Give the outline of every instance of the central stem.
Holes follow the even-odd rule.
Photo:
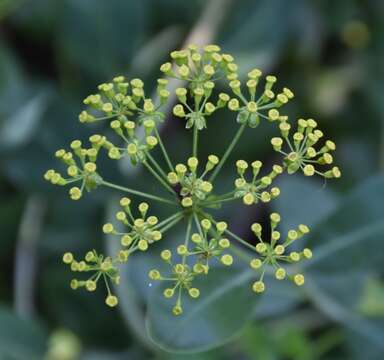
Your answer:
[[[208,181],[212,183],[218,174],[235,146],[239,140],[246,126],[246,124],[242,124],[238,130],[223,156]]]
[[[195,124],[193,132],[193,149],[192,154],[193,157],[197,157],[198,141],[198,131],[199,131],[196,125],[197,124]]]
[[[101,181],[101,185],[119,190],[125,192],[140,196],[157,201],[178,206],[178,203],[175,202],[155,195],[147,194],[147,193],[132,189],[118,185],[105,181]]]

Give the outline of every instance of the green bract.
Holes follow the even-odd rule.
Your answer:
[[[110,306],[118,305],[118,299],[111,292],[110,283],[119,284],[119,265],[126,263],[134,252],[148,250],[155,241],[167,241],[165,232],[182,221],[186,228],[184,240],[175,250],[163,250],[159,256],[170,266],[167,273],[153,268],[149,273],[150,280],[166,282],[164,293],[165,298],[174,298],[173,313],[180,316],[183,312],[182,296],[189,296],[194,299],[204,296],[194,284],[195,279],[209,276],[212,270],[212,263],[227,267],[246,258],[259,276],[251,286],[255,293],[263,293],[267,287],[263,280],[267,267],[273,269],[277,280],[289,279],[299,286],[304,284],[304,274],[292,273],[283,263],[293,263],[313,257],[310,249],[290,251],[289,246],[309,232],[308,226],[300,225],[282,238],[277,226],[281,219],[278,213],[270,214],[270,237],[266,239],[261,224],[255,223],[250,227],[258,240],[255,246],[231,231],[230,224],[216,220],[211,211],[241,197],[244,204],[250,206],[260,201],[268,202],[279,196],[280,190],[274,183],[276,178],[284,173],[291,174],[302,171],[305,176],[319,175],[325,178],[337,178],[342,175],[337,167],[329,168],[333,161],[332,151],[337,147],[329,140],[322,142],[323,134],[313,119],[298,119],[296,131],[292,136],[288,116],[281,114],[281,108],[295,96],[287,87],[276,91],[276,77],[269,75],[263,78],[259,69],[249,71],[247,80],[243,85],[238,78],[238,68],[231,55],[222,53],[218,45],[209,45],[201,49],[191,44],[187,49],[171,52],[172,61],[161,65],[160,69],[164,76],[181,80],[185,86],[174,90],[179,103],[173,106],[173,114],[185,121],[185,127],[192,130],[192,151],[184,163],[174,164],[160,136],[159,125],[167,119],[163,106],[167,104],[170,94],[167,88],[168,80],[164,78],[157,80],[157,100],[146,97],[143,80],[137,79],[129,80],[120,75],[111,82],[99,85],[98,93],[88,96],[83,103],[89,107],[78,115],[81,123],[107,121],[116,136],[110,139],[96,133],[89,138],[90,146],[85,146],[78,140],[71,142],[69,151],[63,149],[56,151],[56,157],[66,165],[67,178],[51,168],[44,174],[45,179],[57,185],[77,184],[69,189],[70,199],[79,200],[85,190],[90,191],[100,186],[110,187],[149,200],[159,202],[176,210],[173,215],[161,220],[149,214],[149,205],[145,202],[139,203],[137,210],[132,209],[130,198],[123,197],[120,202],[121,209],[115,216],[125,229],[121,233],[110,223],[103,225],[103,232],[118,237],[121,247],[113,258],[97,254],[94,250],[87,253],[84,260],[76,261],[71,253],[66,253],[62,260],[77,272],[93,272],[92,276],[84,280],[75,279],[70,283],[73,290],[82,287],[95,292],[99,280],[103,279],[107,292],[106,303]],[[238,175],[234,175],[234,189],[222,194],[215,193],[215,182],[224,164],[247,128],[251,131],[262,123],[278,123],[281,135],[270,140],[274,150],[282,154],[281,163],[265,169],[257,158],[250,165],[242,159],[235,162]],[[103,151],[113,160],[129,160],[132,166],[143,165],[158,183],[166,189],[170,196],[162,197],[111,183],[97,166],[98,154]],[[210,126],[209,118],[215,111],[236,111],[234,126],[238,123],[238,129],[224,154],[220,157],[211,153],[206,160],[198,157],[199,132]],[[215,83],[219,79],[227,83],[228,93],[214,94]],[[151,151],[158,146],[168,168],[163,169]],[[239,258],[240,247],[247,251]]]

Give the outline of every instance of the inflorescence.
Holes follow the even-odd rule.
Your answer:
[[[277,281],[287,279],[299,286],[304,284],[304,274],[293,272],[289,264],[312,258],[312,251],[306,247],[302,251],[290,250],[290,245],[308,233],[310,228],[302,224],[291,230],[284,237],[277,229],[281,219],[278,213],[270,214],[270,237],[266,238],[260,223],[253,223],[250,228],[257,240],[256,245],[234,233],[226,222],[216,220],[210,210],[240,199],[248,207],[260,202],[268,203],[280,195],[280,190],[275,184],[275,179],[285,173],[293,174],[299,171],[306,176],[318,175],[326,179],[338,178],[342,175],[338,167],[331,167],[334,160],[332,153],[337,147],[331,140],[322,140],[324,135],[313,119],[299,119],[294,134],[287,115],[281,113],[281,108],[295,97],[289,88],[276,89],[277,77],[269,75],[264,78],[260,69],[251,69],[244,84],[238,77],[238,67],[232,55],[223,53],[218,45],[209,45],[201,49],[191,44],[187,49],[171,52],[171,60],[159,67],[164,77],[157,80],[156,99],[149,98],[145,93],[143,81],[137,78],[129,80],[123,76],[115,77],[112,82],[99,85],[97,93],[88,96],[83,103],[88,107],[79,114],[80,123],[108,122],[111,130],[107,137],[99,134],[91,135],[88,147],[79,140],[71,141],[70,150],[60,149],[54,154],[66,167],[66,177],[52,168],[43,175],[47,181],[60,186],[70,185],[69,195],[72,200],[79,200],[85,191],[89,192],[101,186],[115,189],[141,198],[147,201],[155,201],[177,209],[172,215],[162,220],[149,213],[149,203],[142,201],[133,208],[129,197],[120,198],[120,210],[116,214],[117,226],[107,222],[103,227],[103,233],[119,238],[120,248],[113,257],[99,254],[94,250],[88,252],[83,260],[77,262],[71,252],[64,254],[63,261],[75,272],[92,272],[91,276],[83,280],[75,279],[70,282],[73,289],[84,288],[89,291],[95,291],[101,279],[107,290],[106,304],[112,307],[118,305],[118,298],[112,293],[111,284],[120,284],[119,268],[135,251],[146,251],[155,243],[164,239],[164,233],[180,222],[186,223],[185,240],[174,249],[166,249],[161,252],[161,259],[170,267],[168,272],[152,269],[149,273],[149,279],[165,282],[167,286],[163,293],[166,298],[174,298],[173,314],[183,314],[182,299],[184,294],[194,299],[201,295],[194,282],[197,277],[210,276],[214,264],[229,267],[235,262],[234,255],[242,251],[257,275],[251,287],[255,293],[265,292],[264,276],[268,268],[272,270]],[[283,156],[281,163],[267,168],[257,159],[250,163],[241,159],[236,161],[237,176],[234,180],[234,189],[224,194],[215,194],[215,180],[246,128],[255,129],[262,122],[277,123],[281,136],[272,138],[271,143],[274,150]],[[159,127],[167,119],[164,108],[171,94],[167,89],[169,78],[179,79],[185,85],[174,90],[178,102],[173,108],[173,114],[185,121],[185,127],[192,130],[192,151],[185,163],[174,164],[162,140]],[[128,160],[133,167],[141,164],[166,191],[167,196],[160,196],[121,186],[105,180],[97,165],[98,155],[103,151],[112,160]],[[199,133],[209,125],[209,117],[214,113],[227,109],[235,113],[238,129],[222,157],[212,154],[204,161],[198,158]],[[228,91],[217,94],[215,88],[217,81],[226,84]],[[166,168],[153,155],[155,149],[163,158]]]

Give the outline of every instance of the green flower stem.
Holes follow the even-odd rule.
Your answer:
[[[188,245],[191,234],[192,220],[192,216],[190,216],[188,220],[187,228],[186,233],[184,245],[188,248]],[[183,266],[186,262],[186,255],[183,255],[182,260],[182,261]]]
[[[234,137],[223,156],[210,177],[208,181],[213,182],[216,177],[219,173],[222,167],[240,138],[246,126],[246,124],[242,124],[239,128]]]
[[[239,242],[243,245],[247,247],[253,251],[255,251],[255,247],[250,244],[243,239],[238,236],[229,230],[227,228],[224,232]]]
[[[199,131],[196,125],[196,123],[193,130],[193,148],[192,155],[193,157],[197,157],[198,143],[198,135]]]
[[[167,180],[167,175],[157,161],[151,156],[149,152],[146,152],[146,154],[148,158],[163,177],[166,182]]]
[[[115,189],[135,195],[142,196],[142,197],[157,201],[164,203],[169,204],[176,206],[179,204],[175,201],[170,200],[157,196],[125,187],[111,183],[106,181],[101,181],[101,185]]]
[[[179,217],[170,222],[161,229],[158,230],[162,233],[163,233],[175,226],[182,218],[183,217]]]
[[[179,217],[181,217],[183,216],[183,212],[181,211],[179,212],[177,212],[169,217],[160,222],[154,226],[154,229],[158,229],[160,227],[165,225],[171,221]]]
[[[165,189],[171,193],[173,195],[177,195],[175,192],[162,178],[146,161],[143,161],[143,164],[149,171],[159,182],[159,183],[163,185]]]
[[[154,128],[154,129],[156,137],[157,137],[158,141],[164,157],[171,172],[172,171],[173,173],[174,169],[174,168],[166,150],[166,149],[162,141],[159,133],[157,127]]]
[[[225,202],[236,200],[238,198],[231,196],[233,197],[222,199],[217,199],[209,201],[202,202],[203,207],[204,206],[208,206],[216,204],[219,204]]]

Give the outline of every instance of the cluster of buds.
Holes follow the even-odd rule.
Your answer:
[[[283,168],[278,165],[274,165],[271,172],[268,175],[258,178],[259,173],[262,166],[262,161],[255,161],[251,163],[253,177],[250,182],[247,181],[244,175],[249,166],[247,162],[243,160],[238,160],[236,163],[237,171],[240,177],[235,180],[235,186],[236,188],[234,196],[237,198],[242,198],[245,205],[252,205],[258,203],[258,201],[267,202],[279,196],[280,192],[279,187],[272,187],[269,191],[265,190],[271,185],[276,176],[283,172]]]
[[[79,200],[81,197],[84,189],[91,191],[101,184],[102,179],[97,172],[96,160],[101,145],[95,143],[91,141],[92,145],[91,148],[83,148],[80,140],[73,140],[70,145],[72,151],[67,151],[63,149],[56,151],[55,156],[63,162],[67,167],[67,174],[70,178],[65,178],[59,173],[52,169],[48,170],[44,175],[45,179],[53,184],[62,185],[66,185],[80,182],[81,183],[80,187],[72,187],[69,191],[70,198],[73,200]]]
[[[162,234],[159,230],[159,222],[156,216],[147,216],[149,206],[147,203],[143,202],[139,204],[138,209],[140,216],[135,218],[131,209],[131,200],[125,197],[120,200],[120,205],[123,209],[116,213],[116,219],[129,229],[125,232],[120,232],[114,228],[113,223],[108,223],[103,226],[103,232],[106,234],[110,234],[120,236],[120,241],[123,248],[117,255],[118,260],[122,263],[126,262],[130,254],[137,250],[146,251],[150,244],[160,240],[162,238]]]
[[[203,48],[203,52],[201,55],[197,46],[189,46],[188,49],[171,52],[171,58],[176,64],[176,69],[174,70],[170,62],[163,64],[160,69],[166,76],[177,78],[187,82],[187,87],[176,88],[176,95],[180,103],[173,107],[173,112],[175,116],[186,119],[186,128],[196,127],[199,131],[206,127],[206,117],[211,115],[218,109],[224,107],[230,99],[229,95],[220,92],[218,99],[213,103],[209,101],[215,86],[214,82],[224,75],[229,79],[237,78],[237,67],[232,56],[220,53],[220,47],[216,45],[209,45]],[[189,104],[187,100],[187,94],[193,99]]]
[[[176,67],[174,70],[171,62],[164,63],[159,69],[167,76],[183,80],[188,82],[192,91],[196,88],[201,88],[205,82],[218,80],[220,77],[225,76],[230,80],[236,79],[238,66],[234,63],[234,59],[231,55],[221,53],[221,48],[217,45],[208,45],[204,47],[202,53],[199,52],[199,48],[195,45],[191,45],[186,49],[178,51],[174,51],[170,54],[172,60],[176,63]]]
[[[135,165],[146,160],[148,152],[154,148],[159,143],[156,137],[152,135],[154,129],[156,125],[155,121],[152,119],[145,119],[142,124],[145,131],[145,135],[144,139],[139,138],[136,133],[137,126],[135,122],[129,121],[113,120],[110,124],[111,127],[124,141],[127,147],[123,148],[119,148],[115,147],[115,159],[119,159],[123,156],[128,156],[130,159],[132,164]]]
[[[113,260],[112,258],[97,254],[95,250],[88,252],[83,260],[79,261],[76,261],[72,253],[65,253],[63,257],[63,262],[69,266],[73,272],[91,272],[94,274],[86,280],[73,279],[70,284],[71,288],[75,290],[82,287],[91,292],[96,291],[98,282],[102,277],[102,280],[105,284],[107,291],[107,296],[105,301],[108,306],[113,307],[118,304],[118,300],[116,296],[111,293],[110,283],[119,284],[120,280],[119,272],[116,266],[117,260]]]
[[[160,105],[156,108],[150,99],[145,98],[144,85],[143,81],[137,78],[128,81],[124,76],[119,76],[114,78],[111,83],[104,83],[98,86],[99,93],[90,95],[84,100],[84,104],[89,106],[93,111],[90,112],[86,110],[82,111],[79,116],[80,123],[89,123],[101,120],[117,118],[122,121],[126,121],[128,117],[137,114],[142,121],[149,119],[156,121],[163,121],[165,115],[157,109],[162,105],[165,104],[170,94],[166,89],[168,82],[166,79],[159,79],[157,89],[160,101]]]
[[[163,293],[164,297],[171,298],[176,294],[177,299],[172,311],[174,315],[181,315],[183,311],[182,304],[182,293],[186,291],[191,298],[197,298],[200,296],[200,292],[198,288],[191,286],[195,277],[202,274],[203,270],[198,263],[191,267],[185,263],[172,263],[172,252],[169,250],[163,250],[161,253],[161,257],[171,268],[171,274],[164,277],[158,269],[154,269],[149,272],[149,278],[158,281],[164,281],[171,284],[171,286],[166,288]]]
[[[209,270],[209,260],[215,258],[225,265],[228,266],[232,265],[233,261],[233,257],[227,253],[222,253],[230,247],[230,241],[222,236],[224,232],[227,228],[227,224],[223,221],[216,223],[216,227],[212,238],[209,237],[208,233],[213,232],[212,224],[209,219],[204,219],[200,221],[199,232],[192,234],[191,239],[195,246],[190,251],[186,245],[179,245],[177,248],[177,253],[182,256],[196,256],[197,260],[198,268],[207,274]]]
[[[187,100],[187,96],[188,90],[185,88],[180,88],[176,89],[176,94],[181,104],[174,105],[173,114],[178,117],[186,119],[186,128],[189,129],[195,127],[199,130],[206,128],[206,117],[212,115],[217,110],[224,107],[230,99],[229,95],[222,93],[219,94],[216,104],[208,101],[212,93],[215,84],[211,81],[207,81],[200,87],[195,88],[194,90],[190,90],[190,94],[193,99],[194,105],[188,105]]]
[[[309,232],[309,228],[305,225],[299,225],[297,230],[289,230],[284,241],[280,240],[281,236],[280,232],[275,230],[281,219],[279,213],[272,213],[270,216],[271,231],[270,240],[269,242],[263,241],[262,234],[262,228],[261,224],[257,223],[252,224],[251,229],[259,241],[256,245],[255,250],[260,256],[252,259],[250,263],[251,268],[261,272],[260,279],[253,283],[252,289],[257,293],[262,293],[265,289],[265,285],[263,281],[264,273],[265,275],[266,266],[272,266],[275,270],[275,278],[278,280],[283,280],[286,278],[293,281],[296,285],[300,286],[304,284],[304,276],[300,273],[292,275],[287,274],[287,272],[285,268],[281,266],[281,263],[295,263],[305,259],[310,259],[312,256],[312,251],[306,247],[301,253],[294,251],[288,254],[286,251],[287,247],[300,238]]]
[[[211,182],[204,180],[204,178],[219,162],[218,156],[213,155],[209,155],[204,171],[201,175],[197,175],[197,170],[199,162],[196,157],[189,158],[187,162],[187,166],[183,164],[177,164],[175,167],[175,172],[170,172],[167,177],[170,184],[174,186],[181,185],[180,194],[182,198],[181,203],[183,207],[191,207],[200,203],[206,199],[208,195],[212,192],[213,186]]]
[[[271,139],[271,143],[275,151],[284,155],[284,163],[289,174],[293,174],[300,169],[306,176],[312,176],[316,174],[320,175],[326,178],[339,178],[341,175],[339,168],[335,166],[330,170],[323,172],[316,169],[314,165],[331,165],[333,162],[333,156],[329,153],[336,149],[336,144],[328,139],[318,151],[314,147],[323,136],[323,131],[316,129],[317,123],[312,119],[305,120],[300,118],[298,121],[297,131],[293,135],[291,142],[289,136],[291,126],[286,122],[282,122],[279,126],[282,137],[275,137]],[[282,150],[284,139],[289,150],[286,152]]]
[[[188,249],[187,243],[177,247],[177,252],[182,258],[182,263],[172,264],[172,252],[169,250],[162,250],[161,257],[164,261],[171,266],[171,275],[163,276],[158,269],[154,269],[149,272],[149,279],[170,282],[172,286],[165,289],[163,293],[166,298],[172,298],[176,291],[178,294],[176,303],[173,308],[173,312],[176,316],[182,314],[182,291],[187,291],[190,297],[195,298],[199,297],[200,291],[196,288],[192,286],[193,280],[198,276],[207,275],[209,271],[209,260],[216,259],[224,265],[229,267],[233,262],[233,258],[229,253],[224,253],[230,246],[230,241],[222,236],[228,225],[224,222],[217,222],[214,229],[209,219],[204,219],[199,222],[196,220],[197,227],[199,232],[191,234],[191,240],[194,244],[193,249]],[[193,267],[189,266],[186,262],[187,257],[195,259]],[[214,233],[213,237],[209,238],[208,233]]]
[[[254,128],[258,126],[260,122],[260,118],[265,118],[271,121],[283,121],[287,120],[287,116],[280,115],[278,109],[295,96],[290,89],[286,88],[276,95],[272,90],[273,85],[277,80],[275,76],[270,75],[266,76],[266,79],[263,93],[256,100],[256,89],[262,75],[262,72],[258,69],[254,69],[248,73],[248,80],[246,83],[249,95],[248,99],[244,96],[241,89],[242,85],[239,79],[230,80],[229,86],[231,87],[232,91],[237,97],[232,99],[228,102],[228,107],[230,110],[238,112],[237,122],[241,124],[247,124],[249,127]]]

